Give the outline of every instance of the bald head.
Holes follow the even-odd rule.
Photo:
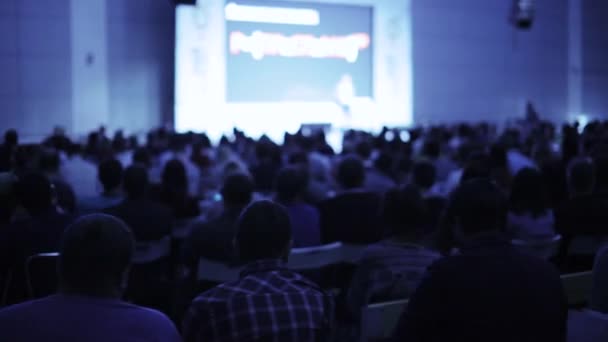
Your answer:
[[[80,294],[99,296],[120,296],[126,277],[127,271],[131,262],[134,248],[134,239],[129,227],[121,220],[113,216],[102,214],[93,214],[82,217],[76,221],[65,231],[61,247],[58,267],[60,280],[63,291]]]

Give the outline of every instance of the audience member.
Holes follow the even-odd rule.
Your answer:
[[[316,246],[321,244],[320,231],[320,220],[319,213],[317,209],[305,203],[302,199],[307,187],[308,182],[306,172],[292,167],[281,170],[278,175],[276,183],[277,201],[285,206],[289,215],[293,236],[294,247],[303,247]]]
[[[147,172],[142,166],[130,166],[125,170],[123,178],[123,187],[126,194],[126,198],[118,204],[105,210],[105,212],[120,218],[126,222],[132,230],[137,241],[146,241],[159,240],[171,234],[173,221],[170,209],[149,199],[147,196],[149,185]]]
[[[410,300],[407,308],[400,321],[395,335],[396,339],[406,341],[565,341],[567,309],[559,274],[553,266],[542,259],[520,253],[498,234],[505,224],[507,211],[506,198],[497,187],[487,180],[474,180],[463,183],[450,197],[451,212],[458,225],[453,227],[460,251],[457,255],[446,257],[434,263]]]
[[[222,188],[221,193],[223,204],[223,208],[220,215],[207,221],[197,223],[193,225],[191,232],[189,236],[184,243],[183,257],[187,266],[194,267],[198,261],[200,257],[203,257],[228,263],[235,261],[235,256],[233,244],[236,228],[236,222],[243,209],[251,202],[253,194],[253,182],[249,176],[242,174],[234,174],[227,177]]]
[[[154,196],[159,202],[172,209],[174,219],[185,219],[197,217],[200,213],[200,211],[197,200],[189,195],[188,188],[189,190],[188,180],[184,165],[179,159],[172,159],[166,163],[161,176],[161,183]]]
[[[554,224],[554,218],[552,210],[548,207],[547,196],[545,191],[541,173],[535,169],[529,168],[523,168],[514,176],[510,197],[510,207],[506,230],[511,237],[516,239],[527,240],[537,238],[546,238],[555,235]]]
[[[184,321],[183,332],[185,341],[281,341],[285,340],[306,341],[324,341],[330,339],[334,308],[333,299],[315,284],[298,274],[287,269],[285,265],[290,252],[292,237],[289,216],[283,207],[268,201],[261,201],[253,204],[247,208],[239,219],[235,242],[240,260],[246,264],[237,281],[223,284],[200,295],[194,300]]]
[[[320,203],[321,230],[322,242],[327,243],[337,241],[366,244],[379,241],[383,236],[383,230],[378,227],[381,198],[378,193],[370,192],[363,189],[365,178],[365,169],[361,160],[356,157],[348,156],[339,162],[337,173],[337,180],[342,190],[332,198],[327,199]]]
[[[4,141],[2,145],[0,145],[0,172],[7,172],[12,170],[13,164],[14,154],[18,145],[19,141],[17,131],[11,129],[6,131],[4,137]]]
[[[173,323],[162,313],[123,302],[120,298],[125,286],[134,247],[133,237],[125,223],[109,215],[95,214],[78,219],[66,232],[61,245],[58,269],[60,281],[60,293],[49,297],[24,303],[0,310],[0,329],[3,339],[10,341],[155,341],[181,341],[180,337]]]
[[[103,192],[97,196],[83,199],[79,201],[78,205],[80,213],[89,213],[98,212],[108,208],[119,204],[123,199],[122,185],[123,171],[123,166],[117,159],[109,159],[98,164],[98,178],[103,188]]]
[[[49,179],[52,183],[54,187],[57,199],[57,203],[60,208],[65,211],[72,214],[75,213],[76,207],[76,196],[70,184],[64,180],[60,172],[60,167],[61,163],[59,153],[55,150],[46,149],[41,151],[40,155],[39,168]]]
[[[400,189],[395,189],[386,193],[383,207],[383,217],[391,233],[389,238],[366,248],[361,258],[357,269],[353,277],[348,295],[348,306],[353,317],[358,318],[362,308],[369,303],[386,301],[407,298],[413,293],[429,265],[433,263],[440,255],[420,244],[423,227],[427,222],[427,212],[424,201],[418,190],[413,185]]]

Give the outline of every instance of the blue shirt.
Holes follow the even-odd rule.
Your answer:
[[[112,299],[60,294],[16,305],[0,310],[0,339],[4,341],[19,342],[41,341],[74,342],[104,342],[111,341],[115,342],[140,341],[177,342],[181,339],[173,323],[163,314],[157,311],[129,304],[116,299]]]

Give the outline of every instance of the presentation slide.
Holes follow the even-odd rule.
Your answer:
[[[226,64],[227,68],[227,102],[323,101],[333,101],[346,104],[353,97],[372,97],[372,7],[311,3],[289,3],[273,1],[247,1],[227,2],[225,9],[227,38]]]
[[[331,127],[333,140],[339,140],[343,131],[351,128],[379,132],[383,126],[406,126],[412,123],[412,67],[409,0],[390,1],[383,0],[200,0],[196,6],[180,5],[176,8],[175,85],[174,127],[179,132],[192,131],[205,132],[214,140],[238,127],[253,138],[264,134],[279,142],[286,131],[293,133],[305,124],[324,124]]]

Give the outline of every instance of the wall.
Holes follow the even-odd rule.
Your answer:
[[[608,118],[608,19],[608,3],[604,0],[583,0],[582,17],[582,32],[583,36],[582,45],[582,58],[583,62],[582,75],[583,90],[582,103],[582,112],[588,115],[597,117]]]
[[[131,132],[147,130],[160,124],[171,120],[173,115],[174,45],[175,19],[172,1],[164,0],[107,0],[107,13],[108,65],[110,97],[110,128],[125,128]]]
[[[70,30],[70,0],[39,1],[35,0],[0,0],[0,131],[10,128],[19,128],[30,136],[41,136],[48,133],[54,124],[60,124],[71,130],[71,53]]]
[[[414,107],[415,122],[430,123],[441,121],[481,120],[504,121],[507,117],[522,114],[527,99],[531,100],[545,117],[559,121],[564,119],[567,111],[568,25],[568,2],[564,0],[535,0],[537,13],[534,25],[530,31],[516,31],[508,22],[512,1],[464,0],[413,0],[413,19]]]

